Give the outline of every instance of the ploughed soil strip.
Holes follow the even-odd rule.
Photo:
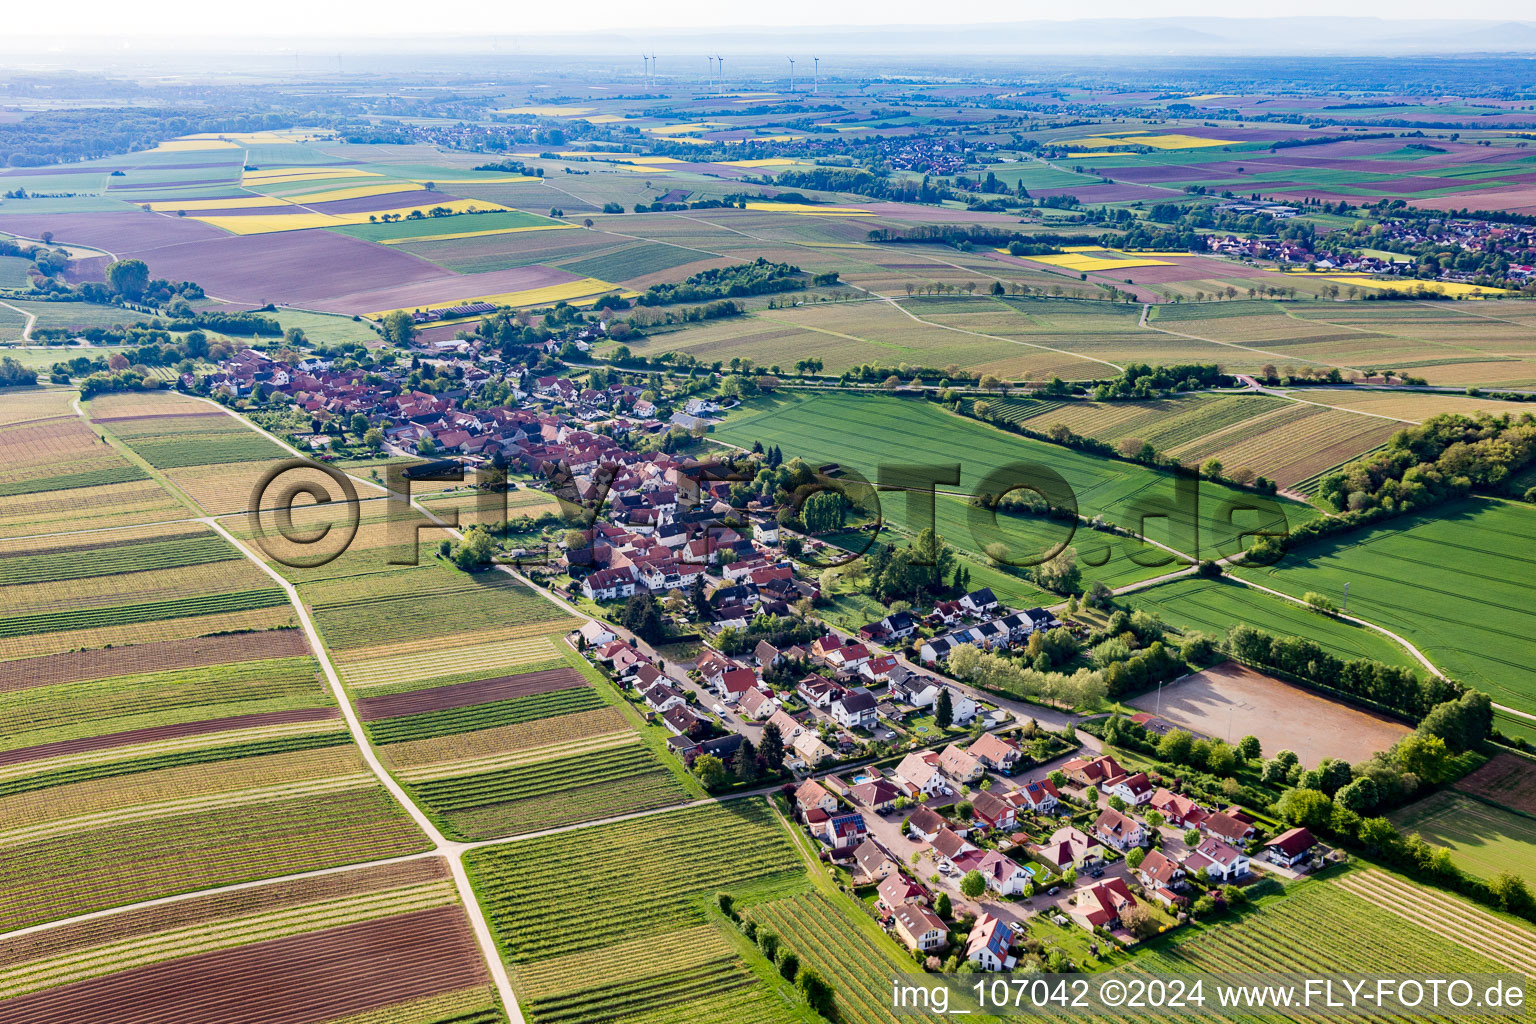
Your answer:
[[[0,1024],[121,1024],[129,1015],[136,1024],[312,1024],[489,981],[461,906],[437,908],[155,964],[0,1002]]]
[[[216,719],[143,728],[104,735],[50,743],[0,752],[0,766],[83,752],[240,729],[339,719],[339,710],[333,706],[232,716]]]
[[[357,701],[359,718],[365,722],[426,712],[452,709],[588,685],[586,680],[575,668],[561,667],[553,669],[499,677],[402,693],[362,698]]]
[[[167,641],[130,646],[76,651],[0,663],[0,692],[141,673],[169,671],[244,661],[276,659],[303,656],[310,653],[302,631],[295,629],[278,629]]]
[[[181,899],[177,901],[58,926],[29,934],[0,940],[0,967],[9,967],[46,957],[61,956],[72,950],[96,947],[202,923],[251,916],[287,907],[311,904],[384,890],[441,881],[451,877],[446,861],[440,858],[426,858],[394,864],[381,865]]]

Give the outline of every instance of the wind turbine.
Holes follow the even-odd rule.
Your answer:
[[[819,94],[819,57],[813,57],[813,95]]]
[[[794,78],[794,72],[795,58],[787,58],[790,66],[790,91],[793,95],[795,91]]]
[[[724,89],[723,72],[723,56],[716,55],[716,60],[719,71],[719,84],[720,90],[723,94]]]
[[[644,76],[648,88],[650,77],[650,57],[642,52],[642,58],[644,69]]]
[[[710,77],[709,80],[712,91],[714,88],[714,57],[707,55],[707,60],[709,63],[710,72],[709,73]]]
[[[655,66],[656,56],[653,50],[650,56],[651,78],[651,87],[654,87],[656,76],[656,70]]]

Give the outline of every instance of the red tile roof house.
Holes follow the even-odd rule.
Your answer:
[[[1022,755],[1022,750],[1016,743],[991,733],[985,733],[968,747],[968,752],[979,760],[990,769],[1005,774],[1011,774],[1018,760]]]
[[[1105,808],[1093,824],[1092,832],[1101,842],[1122,851],[1141,846],[1146,840],[1146,832],[1142,823],[1112,808]]]
[[[1108,780],[1104,787],[1104,792],[1109,795],[1116,795],[1132,806],[1139,806],[1148,802],[1152,799],[1155,789],[1145,772],[1137,772]]]
[[[881,882],[877,889],[877,905],[888,912],[892,911],[904,903],[925,898],[927,894],[925,890],[915,882],[900,873],[894,873]]]
[[[862,815],[856,812],[832,813],[820,835],[834,850],[855,848],[868,837],[868,829]]]
[[[1248,841],[1258,833],[1253,819],[1243,812],[1234,808],[1227,811],[1212,813],[1200,826],[1203,831],[1232,843]]]
[[[1302,860],[1310,856],[1317,842],[1309,830],[1303,827],[1297,827],[1286,831],[1265,844],[1265,856],[1272,862],[1284,866],[1293,867]]]
[[[1016,826],[1016,810],[1008,801],[990,791],[982,791],[976,795],[973,801],[973,816],[983,822],[990,828],[1011,832]]]
[[[984,913],[977,920],[973,926],[967,944],[967,959],[984,970],[991,971],[1012,970],[1018,959],[1010,953],[1015,931],[1011,924]]]
[[[981,762],[956,744],[951,743],[939,754],[939,765],[945,775],[959,783],[966,784],[973,783],[984,776],[985,768]]]
[[[1102,845],[1098,840],[1076,828],[1068,826],[1057,830],[1047,841],[1037,847],[1036,854],[1044,862],[1058,871],[1089,861],[1102,860]]]
[[[1081,785],[1101,785],[1126,774],[1113,757],[1107,755],[1095,758],[1076,758],[1065,763],[1062,767],[1063,772],[1071,779]]]
[[[1216,837],[1206,837],[1195,850],[1186,857],[1183,863],[1184,870],[1191,874],[1204,870],[1208,877],[1225,882],[1249,874],[1249,858],[1241,851]]]
[[[1037,812],[1047,814],[1054,812],[1059,803],[1060,794],[1052,781],[1045,779],[1027,783],[1018,789],[1008,794],[1008,800],[1018,806],[1026,806]]]
[[[806,780],[795,790],[795,799],[800,812],[804,814],[813,808],[819,809],[828,814],[832,813],[837,807],[837,799],[815,780]]]
[[[1149,891],[1167,890],[1172,897],[1171,887],[1185,876],[1184,868],[1169,858],[1159,850],[1154,849],[1148,852],[1136,872],[1139,879]],[[1165,903],[1170,902],[1169,898],[1164,900]]]
[[[895,785],[883,779],[852,786],[848,795],[856,802],[879,814],[883,814],[892,810],[901,792]]]
[[[755,720],[760,720],[769,717],[778,709],[778,705],[772,695],[760,689],[754,688],[741,693],[738,703],[742,713]]]
[[[914,902],[899,904],[892,912],[894,929],[899,937],[911,950],[930,951],[942,948],[948,941],[948,933],[942,919],[922,905]]]
[[[940,830],[929,843],[936,861],[942,865],[947,864],[954,866],[957,860],[967,854],[976,851],[977,847],[966,840],[953,830],[947,827]]]
[[[744,693],[755,688],[760,684],[755,671],[747,668],[736,668],[723,673],[718,687],[721,694],[728,703],[736,703]]]
[[[1113,930],[1119,927],[1122,915],[1138,903],[1123,878],[1108,878],[1098,883],[1081,890],[1076,895],[1072,913],[1084,927],[1091,931],[1099,926]]]
[[[955,861],[956,868],[964,873],[974,869],[980,872],[988,887],[1001,895],[1017,895],[1023,892],[1027,884],[1031,883],[1032,877],[1024,868],[1003,854],[995,851],[967,853]]]
[[[811,675],[801,680],[797,687],[797,694],[813,707],[825,708],[829,707],[834,699],[842,693],[842,688],[831,682],[819,676]]]
[[[1149,808],[1158,811],[1169,825],[1184,829],[1199,828],[1209,816],[1209,812],[1187,796],[1176,794],[1165,788],[1158,788],[1149,802]]]

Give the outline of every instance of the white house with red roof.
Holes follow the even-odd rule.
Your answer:
[[[1225,882],[1249,874],[1250,860],[1245,853],[1214,836],[1207,836],[1183,861],[1184,870],[1191,874],[1204,870],[1209,877]]]
[[[1306,827],[1296,827],[1282,833],[1265,844],[1265,856],[1272,862],[1283,866],[1294,867],[1303,860],[1309,857],[1317,844],[1315,839]]]

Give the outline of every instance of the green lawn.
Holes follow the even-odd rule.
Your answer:
[[[371,241],[427,237],[435,235],[520,228],[561,223],[550,218],[522,211],[512,210],[387,223],[355,225],[332,229],[340,233]]]
[[[1390,815],[1401,832],[1417,832],[1428,842],[1453,849],[1458,861],[1473,874],[1490,878],[1504,871],[1516,872],[1530,882],[1536,882],[1536,819],[1456,793],[1443,791]]]
[[[1176,481],[1172,474],[1017,436],[962,417],[924,400],[822,393],[759,400],[732,414],[715,432],[720,439],[749,448],[757,440],[818,465],[834,462],[877,483],[881,466],[959,466],[959,484],[941,484],[936,504],[936,529],[953,545],[980,559],[991,544],[1005,543],[1016,560],[1069,542],[1078,550],[1086,582],[1099,578],[1113,586],[1162,574],[1178,564],[1164,549],[1036,517],[1006,516],[999,522],[964,498],[974,492],[1008,490],[1034,473],[1055,477],[1073,491],[1080,514],[1138,529],[1145,517],[1148,536],[1187,553],[1215,557],[1237,550],[1237,532],[1282,527],[1272,512],[1242,510],[1255,507],[1255,496],[1210,482]],[[882,514],[892,527],[909,534],[926,525],[926,510],[910,511],[906,495],[887,493],[880,497]],[[1314,508],[1281,500],[1270,507],[1291,524],[1316,516]]]
[[[1419,665],[1403,647],[1381,633],[1321,614],[1231,580],[1185,577],[1127,595],[1124,602],[1134,608],[1143,608],[1182,630],[1197,630],[1222,636],[1234,625],[1243,623],[1278,636],[1299,636],[1313,640],[1343,660],[1365,658],[1403,666]]]
[[[1536,710],[1536,643],[1532,636],[1530,610],[1536,603],[1536,554],[1529,541],[1536,528],[1536,510],[1505,502],[1478,498],[1308,546],[1266,569],[1238,569],[1240,575],[1297,597],[1314,590],[1342,604],[1345,584],[1349,584],[1348,611],[1403,635],[1446,672],[1493,696],[1495,701],[1528,711]]]

